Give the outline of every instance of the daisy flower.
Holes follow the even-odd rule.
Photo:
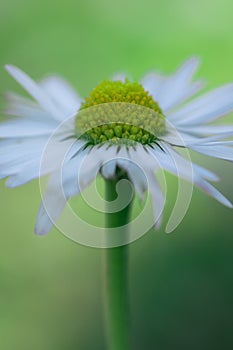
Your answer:
[[[227,84],[197,97],[190,99],[204,87],[201,81],[191,81],[198,64],[197,58],[190,58],[170,76],[153,73],[147,74],[138,82],[133,82],[122,75],[115,76],[112,80],[103,81],[90,92],[89,96],[83,99],[62,79],[56,76],[51,76],[37,83],[19,69],[11,65],[6,66],[7,72],[25,89],[32,99],[12,94],[7,94],[8,104],[6,111],[10,118],[0,124],[0,174],[1,178],[7,177],[6,183],[7,187],[17,187],[41,176],[48,175],[49,177],[36,220],[35,231],[38,235],[47,233],[56,222],[70,197],[77,195],[87,187],[99,173],[107,180],[116,180],[127,177],[134,186],[136,192],[141,199],[148,190],[155,215],[154,221],[158,224],[161,220],[161,214],[164,203],[164,197],[156,177],[157,171],[162,169],[190,182],[225,206],[232,208],[232,205],[210,182],[219,180],[215,174],[185,158],[180,150],[187,149],[212,157],[232,161],[233,157],[232,141],[228,140],[233,134],[233,125],[216,125],[211,123],[233,110],[233,84]],[[144,170],[144,177],[135,164]]]

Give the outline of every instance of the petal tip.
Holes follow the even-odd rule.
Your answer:
[[[10,64],[6,64],[5,66],[4,64],[4,69],[9,73],[11,74],[11,71],[15,69],[16,67],[15,66]]]
[[[8,188],[14,188],[15,187],[13,183],[12,184],[12,179],[10,178],[8,178],[5,183],[5,186]]]
[[[233,209],[233,205],[229,200],[226,206],[230,209]]]
[[[40,228],[37,226],[35,226],[34,230],[34,234],[37,236],[43,236],[47,234],[49,232],[45,230]]]

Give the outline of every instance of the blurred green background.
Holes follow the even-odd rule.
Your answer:
[[[231,0],[172,0],[84,1],[67,0],[63,2],[53,1],[1,0],[0,23],[0,66],[9,63],[15,64],[37,79],[49,73],[57,73],[68,79],[83,97],[101,80],[119,71],[127,72],[136,79],[145,72],[153,68],[169,73],[191,55],[200,56],[202,64],[196,76],[206,78],[209,88],[233,79],[233,24],[232,20],[233,4]],[[171,236],[164,234],[164,224],[158,232],[152,231],[131,245],[130,278],[132,329],[132,349],[200,349],[233,349],[233,229],[233,213],[195,189],[190,208],[182,223]],[[1,180],[0,214],[0,348],[5,350],[24,349],[44,350],[105,349],[102,306],[102,250],[81,246],[70,241],[54,229],[46,237],[36,237],[33,233],[34,222],[40,199],[38,181],[34,181],[21,188],[11,190],[6,188]],[[219,188],[233,201],[232,170],[231,164],[195,157],[218,173],[222,178]],[[0,94],[7,90],[22,91],[1,67]],[[166,216],[175,197],[176,180],[168,176],[169,195]]]

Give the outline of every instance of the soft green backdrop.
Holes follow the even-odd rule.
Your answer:
[[[156,0],[120,0],[116,1],[98,0],[77,1],[73,0],[57,1],[1,0],[0,23],[0,67],[9,62],[15,64],[37,79],[48,73],[57,73],[68,79],[83,96],[99,81],[118,71],[127,72],[136,79],[153,67],[166,72],[171,72],[188,57],[194,54],[201,58],[202,64],[197,75],[206,78],[209,88],[233,79],[233,24],[232,20],[233,4],[231,0]],[[233,348],[233,274],[233,212],[195,190],[189,211],[182,223],[171,236],[164,234],[164,225],[158,233],[152,231],[131,245],[130,280],[132,319],[132,341],[134,350],[149,349],[169,350],[173,348],[181,350],[228,349]],[[0,239],[0,348],[6,350],[25,349],[44,350],[105,349],[104,340],[101,289],[102,274],[101,260],[103,251],[81,246],[70,241],[54,229],[44,238],[33,236],[33,226],[40,199],[38,180],[15,190],[6,189],[2,180],[0,187],[1,234]],[[233,201],[232,173],[233,167],[226,163],[207,161],[208,166],[217,171],[224,179],[218,186]],[[1,67],[0,93],[9,90],[22,91]],[[175,180],[169,176],[170,202],[174,199]]]

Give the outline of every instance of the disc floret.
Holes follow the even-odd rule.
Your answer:
[[[149,144],[153,142],[164,132],[165,126],[165,119],[159,106],[142,86],[136,82],[130,82],[126,79],[125,82],[117,81],[103,81],[91,91],[90,95],[85,100],[82,104],[75,120],[75,129],[78,137],[85,139],[91,144],[95,145],[108,141],[114,143],[118,143],[122,142],[126,143],[139,142],[143,144]]]

